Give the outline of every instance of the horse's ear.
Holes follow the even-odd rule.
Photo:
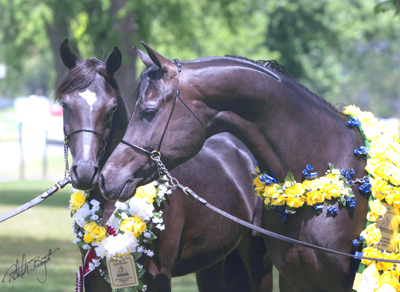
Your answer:
[[[146,49],[147,52],[151,60],[165,73],[166,73],[172,70],[176,66],[175,63],[168,59],[164,57],[152,49],[145,43],[142,40],[141,42]]]
[[[113,51],[108,58],[106,62],[106,66],[107,72],[111,74],[112,75],[118,70],[121,65],[122,59],[122,54],[120,50],[115,46]]]
[[[137,52],[140,58],[147,68],[151,67],[152,66],[156,64],[150,59],[150,57],[138,48],[134,46],[134,48]]]
[[[60,46],[60,54],[64,65],[69,69],[70,69],[74,68],[79,60],[78,56],[71,50],[68,43],[68,39],[65,39]]]

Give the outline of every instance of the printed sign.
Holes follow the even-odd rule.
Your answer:
[[[113,289],[119,289],[131,287],[139,285],[138,277],[136,272],[134,260],[132,255],[127,256],[123,256],[121,260],[113,260],[107,261],[107,265],[109,273],[110,278],[110,282]]]
[[[399,214],[398,215],[397,209],[390,205],[383,203],[387,210],[385,215],[383,219],[377,223],[376,222],[376,227],[380,229],[382,237],[377,247],[381,250],[385,250],[389,252],[394,252],[396,247],[396,238],[398,234],[399,223],[397,218]]]

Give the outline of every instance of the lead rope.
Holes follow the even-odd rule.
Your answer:
[[[212,205],[189,188],[184,186],[178,182],[178,180],[171,175],[165,166],[161,161],[161,154],[157,151],[152,151],[150,158],[156,163],[159,175],[159,180],[161,184],[165,183],[165,179],[162,178],[165,176],[168,178],[169,184],[165,186],[171,190],[177,189],[181,191],[217,213],[239,224],[268,236],[282,241],[325,252],[348,257],[354,258],[359,260],[364,259],[368,260],[385,262],[396,263],[400,263],[400,260],[393,260],[389,259],[377,258],[365,257],[357,254],[355,255],[341,252],[318,246],[304,242],[291,238],[266,230],[255,225],[240,219]]]

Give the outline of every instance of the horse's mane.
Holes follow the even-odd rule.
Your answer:
[[[258,60],[256,61],[243,57],[227,55],[224,57],[227,57],[247,62],[251,63],[270,69],[275,72],[277,73],[281,73],[301,88],[303,89],[312,95],[316,97],[328,105],[336,111],[340,113],[342,112],[328,102],[321,96],[312,91],[308,88],[296,80],[292,78],[286,69],[280,64],[275,60]]]
[[[258,65],[272,70],[273,71],[284,74],[286,76],[290,77],[290,75],[284,67],[275,60],[259,60],[255,61],[247,58],[238,56],[227,55],[224,57],[234,58],[232,59],[237,59],[250,62]]]
[[[106,64],[102,61],[94,58],[90,59],[87,59],[83,61],[79,61],[74,68],[71,69],[61,83],[57,88],[53,96],[53,100],[57,102],[61,102],[61,95],[71,93],[75,91],[81,91],[85,89],[91,85],[95,79],[97,74],[99,74],[106,79],[107,82],[111,85],[118,95],[120,95],[120,93],[117,82],[113,75],[109,74],[106,68]]]

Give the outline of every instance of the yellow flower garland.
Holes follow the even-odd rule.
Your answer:
[[[295,213],[295,208],[302,207],[305,203],[309,206],[315,206],[319,210],[322,203],[326,203],[325,200],[331,200],[336,198],[340,198],[340,202],[344,205],[346,204],[346,198],[348,199],[354,197],[354,195],[349,185],[345,183],[347,179],[339,170],[334,168],[333,164],[329,164],[329,169],[326,174],[327,175],[311,180],[305,180],[302,184],[295,181],[291,172],[288,175],[283,184],[271,183],[270,185],[266,185],[262,180],[265,173],[260,173],[260,169],[256,168],[254,176],[254,187],[256,194],[264,200],[265,207],[269,210],[275,207],[281,207],[285,209],[286,214],[291,214]]]
[[[360,234],[365,240],[365,246],[362,252],[365,257],[392,259],[400,260],[400,235],[396,239],[396,251],[391,253],[385,251],[378,250],[378,244],[382,237],[380,229],[376,227],[376,223],[371,222],[380,222],[386,212],[386,207],[380,203],[383,201],[399,210],[400,205],[400,140],[398,136],[385,127],[383,123],[376,118],[372,113],[366,112],[362,112],[358,107],[352,106],[347,106],[344,113],[356,118],[360,121],[363,133],[369,146],[369,158],[367,161],[366,171],[372,176],[370,178],[372,195],[374,199],[369,202],[369,211],[367,215],[367,228]],[[366,260],[360,262],[368,268],[364,270],[366,272],[370,267],[379,271],[376,274],[377,285],[373,292],[388,291],[399,291],[400,285],[398,280],[400,275],[400,265],[386,262],[377,262]],[[359,290],[362,285],[360,278],[360,274],[357,275],[353,289]],[[361,270],[364,276],[363,268]]]

